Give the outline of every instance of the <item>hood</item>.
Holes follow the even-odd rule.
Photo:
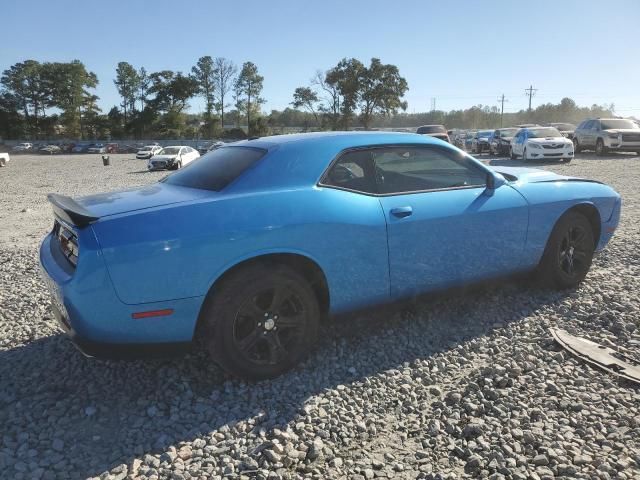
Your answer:
[[[566,137],[562,136],[558,137],[554,137],[536,138],[530,138],[526,140],[530,143],[540,144],[555,143],[562,143],[569,144],[570,142]]]
[[[186,202],[216,195],[216,192],[171,185],[160,182],[142,187],[111,192],[76,198],[75,202],[97,217],[101,217],[178,203]]]
[[[548,182],[557,181],[589,181],[578,178],[561,175],[552,172],[539,169],[516,167],[497,167],[489,167],[497,172],[504,175],[507,180],[528,183]]]
[[[154,161],[169,161],[174,160],[176,159],[178,155],[177,154],[173,155],[159,155],[157,154],[153,156],[151,160]]]

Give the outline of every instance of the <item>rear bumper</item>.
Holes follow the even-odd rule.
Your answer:
[[[192,342],[179,342],[144,344],[124,344],[97,342],[83,337],[76,332],[71,326],[68,320],[56,305],[52,305],[52,311],[59,325],[78,350],[85,356],[102,359],[115,360],[129,360],[155,358],[160,358],[184,354],[190,351],[192,347]]]

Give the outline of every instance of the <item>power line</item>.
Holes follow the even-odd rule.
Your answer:
[[[525,89],[525,93],[529,98],[529,105],[528,110],[530,113],[531,109],[531,105],[532,97],[534,96],[538,89],[534,89],[531,84],[530,87],[527,89]]]

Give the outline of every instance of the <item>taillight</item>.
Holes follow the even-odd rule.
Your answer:
[[[66,259],[74,266],[76,266],[79,252],[78,241],[77,237],[72,228],[57,220],[56,219],[54,226],[54,234],[58,240],[62,252]]]

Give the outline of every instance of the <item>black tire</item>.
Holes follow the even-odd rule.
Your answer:
[[[6,160],[4,158],[0,158],[0,167],[4,167],[6,164]]]
[[[241,270],[227,279],[206,301],[201,316],[202,329],[200,335],[211,356],[223,369],[236,376],[252,380],[260,380],[277,377],[297,364],[309,351],[316,340],[320,315],[317,298],[306,280],[292,269],[279,265],[256,265]]]
[[[574,154],[577,153],[578,153],[582,150],[579,144],[577,137],[575,137],[572,139],[574,146]]]
[[[595,248],[595,242],[592,228],[588,219],[580,213],[571,211],[564,214],[555,225],[549,238],[542,258],[538,268],[538,277],[543,285],[558,289],[564,289],[576,287],[586,276],[590,268]]]
[[[182,163],[183,162],[179,161],[176,163],[175,170],[178,170],[182,168]]]
[[[528,163],[528,160],[526,156],[526,147],[524,147],[523,150],[522,156],[522,160],[524,163]]]
[[[515,160],[517,158],[515,154],[513,153],[513,149],[510,145],[509,150],[509,156],[511,160]]]
[[[568,158],[563,162],[568,163],[570,163],[572,160],[572,158]]]
[[[607,151],[603,141],[601,138],[598,138],[596,143],[595,150],[596,155],[601,156],[603,156]]]

